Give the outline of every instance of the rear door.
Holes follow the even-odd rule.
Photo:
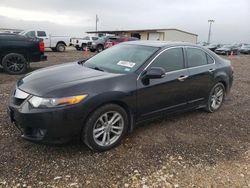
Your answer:
[[[202,49],[197,47],[185,47],[187,63],[188,68],[189,76],[188,84],[191,86],[189,91],[188,92],[188,98],[189,104],[194,105],[200,104],[203,100],[204,102],[208,96],[209,92],[212,87],[214,83],[214,73],[216,69],[215,61],[212,56],[211,56],[206,52]]]

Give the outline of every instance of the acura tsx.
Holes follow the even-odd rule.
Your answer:
[[[133,41],[119,44],[98,54],[87,60],[59,65],[38,70],[28,74],[17,82],[13,90],[8,107],[10,119],[20,131],[23,138],[32,141],[46,143],[62,143],[77,137],[91,149],[97,151],[105,151],[118,145],[125,134],[131,131],[138,123],[157,116],[183,111],[202,108],[209,112],[214,112],[220,109],[226,95],[230,90],[233,80],[233,71],[230,61],[223,59],[209,50],[199,46],[187,43],[181,43],[153,41]]]

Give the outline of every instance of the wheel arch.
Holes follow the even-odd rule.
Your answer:
[[[92,113],[102,106],[109,104],[115,104],[119,106],[125,110],[128,116],[129,123],[128,126],[128,132],[132,132],[133,128],[134,130],[135,120],[135,113],[133,107],[120,97],[124,93],[119,93],[121,92],[111,95],[109,92],[107,95],[103,94],[102,95],[97,97],[93,97],[88,103],[88,108],[92,107],[90,111],[89,109],[85,115],[83,122],[83,128],[85,123],[86,122]],[[106,97],[109,96],[108,98]],[[116,94],[116,98],[115,96]],[[112,96],[114,97],[111,97]]]
[[[67,46],[65,42],[63,41],[58,41],[56,45],[56,46],[60,44],[62,44],[66,46]]]
[[[219,82],[223,84],[225,88],[226,93],[228,93],[229,89],[230,89],[229,86],[229,79],[227,75],[225,74],[227,73],[222,73],[224,74],[220,74],[216,76],[215,83],[218,83]]]

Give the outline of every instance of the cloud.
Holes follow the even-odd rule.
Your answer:
[[[88,24],[89,17],[87,16],[84,17],[82,16],[71,15],[54,13],[50,12],[46,12],[29,10],[25,10],[16,8],[8,7],[0,7],[0,16],[5,16],[5,17],[17,20],[29,21],[44,22],[49,22],[61,25],[70,26],[81,26],[84,22],[85,26],[87,22]]]
[[[212,0],[208,1],[194,0],[131,0],[124,1],[114,0],[43,0],[42,2],[37,0],[1,0],[0,19],[1,27],[7,27],[31,29],[39,28],[45,30],[49,30],[53,35],[62,34],[74,36],[85,36],[84,32],[90,30],[95,30],[95,14],[99,15],[98,30],[135,29],[164,28],[175,28],[185,30],[199,35],[198,41],[206,41],[208,34],[208,19],[216,20],[212,27],[212,36],[211,41],[217,43],[250,42],[249,32],[250,34],[250,0],[244,0],[231,1],[227,0]]]

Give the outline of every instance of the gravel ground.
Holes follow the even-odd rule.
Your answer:
[[[250,55],[231,56],[235,72],[235,81],[231,93],[227,98],[224,105],[219,112],[212,114],[206,113],[198,110],[159,119],[145,123],[137,128],[125,138],[119,147],[104,153],[95,153],[89,150],[85,146],[78,143],[72,143],[61,146],[40,145],[28,142],[20,138],[19,132],[9,121],[6,111],[6,106],[11,88],[19,76],[9,76],[0,69],[0,99],[1,103],[0,109],[0,187],[144,187],[250,187],[250,86]],[[77,60],[83,58],[83,52],[70,50],[64,53],[47,52],[49,62],[34,63],[31,70],[66,62]]]

